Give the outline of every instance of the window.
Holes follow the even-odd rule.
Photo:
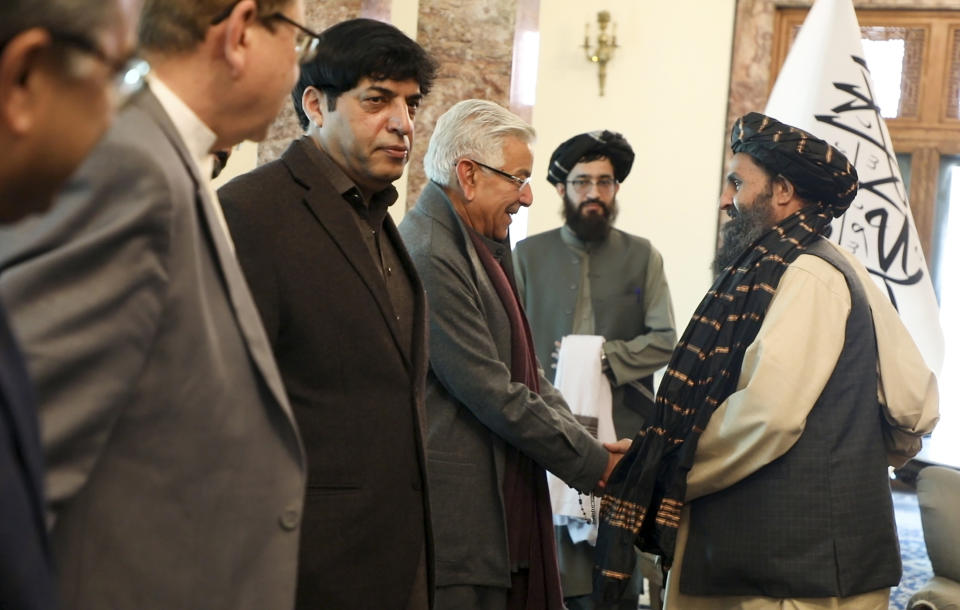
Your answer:
[[[945,341],[945,357],[940,378],[941,414],[951,410],[950,416],[941,418],[941,429],[950,420],[951,427],[960,430],[960,420],[953,414],[960,394],[960,379],[950,374],[960,368],[960,276],[955,270],[960,263],[960,11],[942,10],[874,10],[861,8],[857,10],[865,56],[875,87],[874,95],[885,119],[900,166],[914,219],[940,306],[940,319]],[[780,8],[775,11],[772,46],[771,76],[768,87],[772,86],[807,12],[804,8]]]
[[[857,10],[866,58],[877,90],[876,96],[898,155],[909,157],[911,179],[908,193],[914,219],[932,277],[941,275],[939,269],[943,262],[933,246],[936,219],[944,215],[938,209],[941,160],[943,155],[960,157],[960,12],[944,10],[890,11],[891,10]],[[808,10],[804,8],[777,9],[774,31],[770,84],[771,88]]]

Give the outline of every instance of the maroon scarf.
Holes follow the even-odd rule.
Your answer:
[[[564,607],[558,569],[549,493],[544,469],[514,447],[507,446],[503,487],[512,578],[507,607],[511,610],[556,610]],[[513,285],[480,236],[468,230],[477,254],[503,305],[509,319],[511,334],[511,381],[522,383],[534,392],[539,393],[539,376],[530,329]],[[517,567],[530,567],[527,575]]]

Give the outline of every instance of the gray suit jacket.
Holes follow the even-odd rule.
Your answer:
[[[505,447],[510,444],[574,487],[589,491],[599,482],[607,462],[607,451],[574,419],[560,394],[541,373],[539,395],[510,379],[511,333],[506,312],[475,251],[463,225],[441,187],[429,182],[414,209],[407,213],[399,228],[426,290],[430,307],[429,327],[430,371],[427,381],[428,467],[437,562],[437,585],[511,586],[505,517],[502,494]]]
[[[79,171],[52,212],[11,229],[0,238],[0,288],[36,384],[46,462],[53,546],[65,608],[169,608],[280,609],[293,606],[299,533],[305,481],[305,461],[299,437],[267,339],[237,263],[214,216],[214,207],[181,138],[149,90],[127,108]]]

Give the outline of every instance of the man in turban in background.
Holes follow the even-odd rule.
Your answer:
[[[634,438],[653,409],[653,373],[667,364],[677,339],[673,311],[661,255],[649,240],[612,228],[617,212],[617,192],[632,167],[634,152],[622,134],[609,131],[595,131],[574,136],[560,145],[551,156],[547,180],[554,185],[562,200],[565,225],[518,242],[514,255],[517,287],[529,320],[538,358],[545,368],[556,359],[557,342],[567,335],[594,335],[603,337],[599,377],[610,385],[612,399],[598,415],[609,417],[611,412],[617,438]],[[565,603],[572,609],[592,608],[592,568],[594,561],[595,526],[587,520],[557,513],[554,518]],[[642,582],[638,576],[624,595],[623,608],[635,609]]]
[[[810,134],[754,112],[737,120],[731,135],[732,158],[719,205],[733,220],[722,229],[724,241],[717,258],[720,272],[682,336],[659,390],[655,415],[610,480],[601,513],[596,584],[609,597],[622,587],[632,567],[624,553],[634,545],[660,554],[671,568],[667,586],[666,608],[828,608],[887,609],[890,587],[899,583],[901,568],[887,466],[901,465],[920,450],[921,436],[931,431],[939,415],[936,381],[889,301],[855,258],[823,237],[832,219],[841,215],[855,198],[858,185],[856,170],[838,150]]]

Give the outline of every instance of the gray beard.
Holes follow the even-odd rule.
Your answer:
[[[751,205],[739,210],[735,207],[729,208],[733,211],[731,220],[720,228],[721,244],[716,254],[713,264],[714,277],[719,276],[723,269],[733,264],[745,251],[774,225],[772,202],[772,191],[759,194]]]
[[[605,240],[609,234],[618,212],[618,208],[614,197],[609,207],[604,205],[605,212],[601,215],[592,215],[585,217],[580,213],[580,207],[584,204],[595,200],[587,200],[576,207],[565,193],[563,199],[563,216],[566,223],[580,240],[586,242],[596,242]]]

